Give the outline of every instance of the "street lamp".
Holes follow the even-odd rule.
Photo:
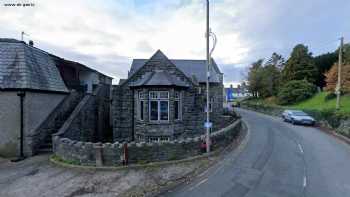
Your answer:
[[[205,124],[206,132],[206,150],[208,154],[210,151],[210,128],[212,127],[212,123],[210,121],[210,99],[209,88],[210,88],[209,84],[210,76],[211,56],[216,47],[217,39],[216,35],[211,31],[209,24],[209,0],[207,0],[207,6],[206,25],[206,58],[207,56],[206,63],[206,70],[207,76],[206,83],[207,95],[206,102],[207,100],[206,107],[206,120]],[[211,50],[209,49],[210,47],[209,37],[213,37],[213,46]]]

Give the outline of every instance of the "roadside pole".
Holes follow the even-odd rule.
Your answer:
[[[206,24],[206,64],[206,70],[207,76],[206,85],[207,93],[206,114],[207,112],[206,117],[206,150],[208,154],[210,151],[210,132],[209,123],[210,119],[209,114],[210,112],[209,105],[209,80],[210,76],[209,69],[210,64],[209,45],[209,0],[205,0],[207,1]]]
[[[337,100],[336,101],[336,110],[339,110],[340,108],[340,104],[341,88],[341,73],[342,61],[343,45],[344,38],[342,37],[341,36],[340,41],[339,55],[338,70],[338,79],[336,89]]]

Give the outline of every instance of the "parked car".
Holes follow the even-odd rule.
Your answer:
[[[282,117],[284,121],[289,122],[295,125],[297,124],[310,125],[314,126],[316,122],[314,118],[302,111],[298,110],[286,110],[282,113]]]

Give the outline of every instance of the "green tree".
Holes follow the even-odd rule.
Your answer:
[[[304,79],[305,80],[292,80],[284,84],[281,89],[278,95],[278,99],[280,104],[284,105],[291,104],[302,101],[306,99],[311,97],[316,91],[316,86],[313,84]]]
[[[259,95],[259,93],[262,88],[262,83],[261,83],[263,76],[263,69],[262,71],[263,65],[263,59],[259,59],[258,61],[252,63],[251,67],[249,68],[248,75],[248,80],[247,78],[248,83],[249,87],[248,85],[249,90],[253,95],[254,97],[258,97]]]
[[[284,82],[286,82],[294,80],[304,80],[304,79],[309,82],[315,84],[317,80],[318,72],[313,59],[312,57],[312,53],[309,52],[307,47],[301,44],[297,44],[294,48],[289,59],[287,61],[285,66],[283,70],[283,76]]]
[[[326,85],[325,77],[324,73],[328,72],[334,64],[338,59],[338,56],[336,52],[331,52],[333,53],[328,53],[324,54],[314,57],[314,61],[318,71],[318,77],[317,75],[316,85],[320,87],[325,87]]]

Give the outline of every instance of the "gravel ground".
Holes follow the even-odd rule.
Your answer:
[[[239,143],[244,137],[246,132],[242,132],[239,138],[224,151],[220,151],[220,155],[214,155],[200,159],[174,164],[170,164],[158,166],[152,166],[138,169],[106,170],[82,169],[60,167],[50,162],[49,159],[50,155],[41,155],[28,158],[23,161],[15,163],[0,157],[0,197],[91,197],[112,197],[119,196],[123,197],[154,196],[165,193],[178,186],[190,184],[195,177],[209,168],[222,159],[225,155],[230,153]]]
[[[42,197],[46,196],[50,197],[97,196],[105,197],[116,196],[142,196],[154,194],[164,187],[184,181],[193,174],[207,168],[212,163],[210,159],[203,159],[189,162],[158,167],[150,167],[142,169],[118,170],[101,171],[82,169],[70,169],[57,166],[49,162],[49,155],[42,155],[33,157],[17,163],[13,163],[4,159],[0,159],[0,197]]]

